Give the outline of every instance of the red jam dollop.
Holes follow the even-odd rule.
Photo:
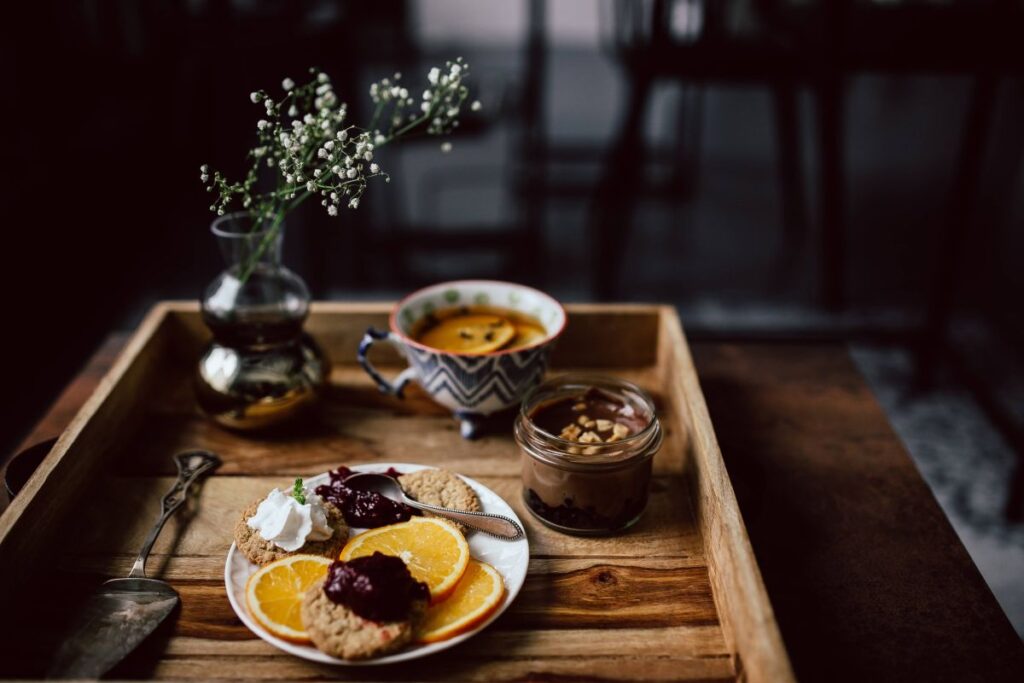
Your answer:
[[[358,480],[351,485],[346,484],[346,480],[356,473],[347,467],[341,466],[336,471],[329,471],[330,483],[316,487],[315,492],[342,512],[344,518],[350,526],[362,528],[373,528],[408,521],[411,516],[420,514],[416,510],[373,491],[360,490]],[[400,475],[393,467],[385,473],[389,476],[396,477]]]
[[[363,618],[377,622],[400,621],[407,619],[415,602],[429,600],[430,594],[427,584],[414,580],[402,559],[375,551],[371,556],[359,557],[349,561],[336,561],[331,564],[324,587],[325,594],[333,602],[346,606]]]

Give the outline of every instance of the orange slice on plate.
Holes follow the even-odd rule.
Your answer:
[[[294,643],[309,643],[310,639],[301,620],[300,607],[306,590],[322,582],[332,561],[325,557],[310,555],[293,555],[273,562],[261,568],[249,578],[245,590],[246,605],[253,618],[275,636]]]
[[[499,349],[512,340],[516,333],[515,327],[504,317],[493,315],[460,315],[442,320],[419,339],[421,343],[434,348],[455,353],[476,354],[488,353]]]
[[[469,546],[463,534],[450,522],[436,518],[414,517],[406,522],[371,529],[352,538],[341,551],[339,559],[345,561],[377,552],[402,558],[415,580],[426,582],[429,588],[432,604],[439,602],[451,594],[466,570],[470,559]]]
[[[419,642],[428,643],[444,640],[472,629],[489,617],[502,602],[505,590],[502,578],[498,571],[491,565],[471,559],[464,575],[449,598],[429,609],[416,637]]]

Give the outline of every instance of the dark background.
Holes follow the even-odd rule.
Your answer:
[[[572,1],[416,1],[39,1],[6,7],[0,58],[6,151],[2,166],[7,247],[4,262],[5,415],[0,440],[6,453],[110,330],[131,328],[155,299],[196,297],[222,266],[208,231],[210,201],[197,176],[204,161],[237,176],[261,111],[247,95],[318,66],[328,72],[359,121],[368,119],[368,84],[397,70],[413,85],[434,65],[461,54],[473,67],[471,86],[485,108],[466,119],[448,156],[432,140],[386,150],[380,161],[394,182],[373,187],[358,210],[331,220],[313,205],[289,218],[285,261],[306,279],[316,298],[391,299],[420,284],[458,277],[497,277],[532,283],[565,300],[657,300],[678,304],[690,336],[733,338],[835,338],[846,340],[959,530],[983,538],[972,550],[1020,630],[1024,627],[1024,596],[1000,566],[1024,567],[1019,455],[1024,449],[1023,268],[1024,2]]]

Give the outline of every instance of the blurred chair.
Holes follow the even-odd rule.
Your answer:
[[[610,28],[612,51],[625,72],[628,93],[621,124],[608,149],[602,177],[594,192],[591,214],[591,228],[594,240],[593,267],[593,291],[598,298],[614,298],[621,275],[623,244],[628,240],[636,202],[643,193],[645,162],[644,121],[656,81],[673,81],[702,88],[710,83],[768,85],[773,93],[785,254],[792,255],[806,238],[807,222],[800,162],[800,129],[798,121],[797,87],[807,71],[806,60],[808,51],[777,18],[779,13],[773,2],[745,3],[691,0],[654,0],[650,2],[623,0],[611,4]],[[739,5],[746,11],[740,16],[731,10]],[[829,153],[838,154],[838,147],[829,146]],[[840,167],[838,158],[831,166]],[[628,174],[620,169],[634,169]]]
[[[610,23],[613,53],[624,70],[628,93],[619,128],[607,152],[602,178],[595,189],[591,212],[591,227],[595,246],[593,256],[593,291],[598,298],[613,298],[617,294],[622,258],[636,202],[643,190],[646,153],[644,122],[656,81],[671,81],[703,87],[710,83],[766,85],[773,93],[785,256],[791,258],[808,235],[800,157],[800,140],[797,105],[797,86],[809,71],[809,50],[781,19],[783,14],[774,1],[746,3],[692,0],[627,0],[613,3]],[[822,193],[828,196],[827,216],[840,231],[838,204],[831,190],[841,181],[836,169],[842,168],[838,145],[828,144],[821,164],[828,170]],[[822,115],[829,123],[827,134],[831,136],[838,127],[838,107],[832,107]],[[837,260],[835,239],[827,244],[831,261]],[[740,6],[742,13],[731,11]]]
[[[1019,47],[1022,7],[1009,0],[928,2],[923,0],[875,2],[846,0],[799,2],[784,0],[622,0],[613,4],[613,50],[625,73],[629,92],[617,133],[607,153],[603,177],[595,191],[591,219],[595,241],[593,289],[602,299],[616,295],[621,253],[629,236],[632,214],[644,178],[641,171],[622,176],[616,169],[644,167],[643,122],[655,82],[665,80],[703,85],[745,83],[770,87],[774,100],[781,200],[786,250],[790,252],[808,237],[795,93],[798,87],[809,86],[816,101],[819,228],[817,232],[817,299],[828,309],[841,310],[845,305],[846,257],[844,147],[844,98],[846,81],[856,73],[958,73],[974,77],[975,85],[961,141],[960,163],[954,171],[949,224],[943,232],[944,248],[928,310],[933,330],[948,316],[949,289],[956,284],[955,255],[961,247],[982,145],[991,111],[995,74],[1000,70],[1019,73],[1023,52]]]

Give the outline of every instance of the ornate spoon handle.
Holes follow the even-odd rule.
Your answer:
[[[458,522],[470,528],[507,540],[516,540],[525,537],[525,533],[518,523],[507,517],[495,514],[454,510],[428,504],[422,503],[405,496],[404,502],[417,509],[430,512],[442,517]]]
[[[145,540],[128,578],[146,578],[145,565],[150,551],[166,522],[185,500],[188,489],[203,474],[219,466],[221,462],[217,455],[207,451],[196,450],[178,453],[174,458],[178,471],[178,477],[172,488],[167,492],[162,500],[161,513]]]

